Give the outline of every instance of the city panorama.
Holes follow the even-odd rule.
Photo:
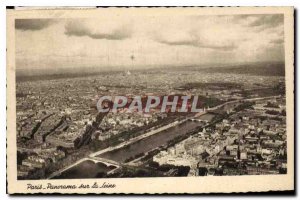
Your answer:
[[[17,180],[44,179],[86,179],[109,178],[150,177],[238,176],[287,174],[286,90],[285,82],[284,22],[282,14],[232,15],[166,15],[158,16],[152,15],[123,18],[117,15],[111,20],[92,18],[39,18],[15,20],[16,60],[16,123],[17,145]],[[109,98],[104,102],[102,97],[117,97],[126,97],[126,103]],[[163,97],[166,101],[152,102]],[[190,101],[197,96],[197,102]],[[148,102],[148,97],[155,97]]]

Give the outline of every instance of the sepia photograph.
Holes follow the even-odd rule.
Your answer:
[[[7,10],[7,151],[8,193],[195,193],[294,190],[294,44],[293,7],[167,8],[132,8],[65,9]]]

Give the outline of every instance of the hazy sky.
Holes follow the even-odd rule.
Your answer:
[[[225,63],[267,61],[284,61],[284,50],[283,15],[261,15],[183,16],[160,16],[130,17],[118,16],[99,19],[95,18],[89,19],[17,19],[15,24],[16,30],[16,46],[17,68],[53,68],[57,67],[114,66],[126,66],[139,67],[151,65],[192,65],[212,63]]]

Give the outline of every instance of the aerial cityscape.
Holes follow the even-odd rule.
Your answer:
[[[16,93],[17,175],[19,180],[38,179],[69,179],[102,178],[205,176],[228,176],[282,174],[287,174],[286,92],[285,85],[285,66],[283,46],[283,17],[279,15],[238,15],[236,16],[195,16],[169,24],[169,19],[148,19],[152,27],[140,26],[138,22],[145,19],[132,19],[130,23],[116,24],[104,23],[106,30],[94,26],[98,20],[40,19],[16,19]],[[162,113],[160,107],[152,108],[147,112],[119,107],[118,112],[98,112],[97,103],[102,96],[150,97],[177,96],[198,97],[199,112],[173,112],[169,109]],[[179,30],[183,21],[186,33],[168,31]],[[197,31],[197,23],[203,24],[205,31]],[[228,38],[221,35],[228,30],[232,31]],[[161,31],[157,33],[152,35],[154,26]]]

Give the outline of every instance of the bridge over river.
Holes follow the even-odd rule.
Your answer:
[[[55,177],[59,176],[64,172],[74,167],[75,167],[81,163],[85,162],[86,161],[92,161],[96,164],[97,163],[102,163],[106,165],[108,167],[114,166],[115,168],[112,170],[107,172],[108,174],[111,173],[119,168],[120,168],[121,164],[115,161],[103,158],[97,157],[88,157],[81,159],[71,165],[68,166],[58,171],[51,174],[47,179],[51,179]]]

